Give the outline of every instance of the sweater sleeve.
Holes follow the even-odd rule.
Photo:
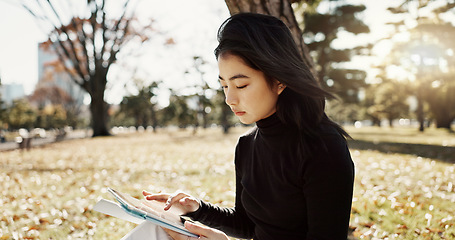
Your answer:
[[[247,215],[245,210],[241,201],[241,194],[243,190],[240,171],[236,161],[236,189],[235,207],[229,208],[223,208],[201,200],[201,205],[198,211],[185,215],[208,226],[222,231],[231,237],[242,238],[253,238],[254,234],[254,224]],[[236,160],[238,155],[239,146],[237,144],[236,151]]]
[[[307,163],[303,172],[304,182],[303,189],[307,205],[308,229],[307,240],[336,239],[346,239],[349,225],[350,213],[352,200],[354,176],[354,166],[348,149],[345,142],[341,140],[341,136],[337,136],[331,135],[325,139],[325,149],[319,149],[312,160]]]

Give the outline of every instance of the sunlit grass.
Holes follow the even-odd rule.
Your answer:
[[[147,133],[88,139],[67,141],[25,151],[0,152],[0,187],[2,196],[0,206],[3,210],[0,214],[0,239],[22,239],[26,238],[55,239],[71,238],[76,239],[119,239],[132,229],[134,225],[113,217],[109,217],[92,210],[93,205],[101,198],[113,199],[106,191],[106,187],[112,187],[139,197],[143,188],[154,192],[163,191],[173,192],[179,189],[193,193],[194,195],[225,206],[232,205],[234,196],[233,153],[237,138],[240,134],[239,129],[228,135],[221,134],[221,130],[217,129],[194,135],[189,131],[161,132],[157,134]]]
[[[424,132],[419,132],[416,127],[368,127],[356,128],[349,125],[346,129],[355,139],[359,139],[366,140],[374,142],[396,142],[403,143],[424,144],[444,146],[455,146],[455,133],[452,133],[445,129],[429,128],[424,129]]]
[[[428,159],[400,154],[385,154],[374,151],[362,151],[352,150],[353,159],[356,165],[355,195],[353,204],[351,226],[357,227],[354,236],[370,239],[383,239],[387,237],[391,239],[455,239],[454,225],[455,221],[455,189],[454,185],[455,169],[453,164],[443,163]]]
[[[243,127],[223,136],[220,129],[201,130],[194,136],[191,131],[160,131],[156,134],[150,133],[127,134],[110,137],[66,141],[27,151],[16,151],[0,152],[0,189],[2,196],[0,200],[0,239],[119,239],[136,226],[123,220],[104,215],[92,210],[93,205],[101,198],[113,199],[106,191],[106,187],[112,187],[139,197],[142,190],[174,192],[179,189],[222,206],[232,206],[235,193],[233,155],[238,136],[247,130]],[[361,148],[352,148],[351,153],[356,166],[356,176],[351,225],[355,229],[353,235],[360,239],[455,239],[455,173],[454,164],[448,162],[446,153],[443,163],[436,154],[436,158],[423,157],[418,154],[403,154],[404,145],[398,145],[388,150],[367,150],[369,146],[381,147],[381,142],[411,142],[421,148],[431,144],[441,147],[445,140],[451,152],[455,135],[436,130],[415,135],[415,129],[396,129],[392,130],[372,128],[348,129],[355,139],[362,141]]]

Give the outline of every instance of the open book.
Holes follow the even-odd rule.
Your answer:
[[[188,236],[197,237],[198,236],[186,230],[182,222],[181,217],[183,213],[183,209],[179,209],[177,204],[170,209],[164,212],[164,203],[157,201],[151,201],[143,199],[140,200],[129,195],[110,188],[107,189],[114,197],[120,205],[103,199],[101,200],[95,205],[94,210],[101,212],[105,214],[118,217],[136,223],[140,223],[144,220],[149,221],[157,225],[174,231]],[[114,204],[123,209],[129,216],[122,215],[121,213],[116,212],[115,206],[112,204]]]

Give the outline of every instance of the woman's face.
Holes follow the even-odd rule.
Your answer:
[[[232,54],[225,53],[220,55],[218,59],[219,73],[219,79],[224,91],[226,103],[240,120],[243,124],[250,124],[256,122],[269,116],[276,112],[276,105],[279,94],[284,90],[284,86],[276,80],[271,87],[267,82],[264,73],[254,69],[245,64],[242,58]]]

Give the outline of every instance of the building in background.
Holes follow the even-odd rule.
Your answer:
[[[43,42],[38,45],[38,82],[35,87],[34,91],[29,98],[32,105],[45,112],[48,109],[56,109],[63,108],[65,112],[66,118],[65,120],[67,125],[73,127],[78,127],[86,125],[86,119],[89,119],[88,105],[84,105],[84,98],[88,96],[85,90],[75,83],[73,81],[62,64],[53,45],[49,42]]]
[[[1,84],[0,87],[0,97],[4,104],[9,105],[15,100],[18,99],[25,97],[25,93],[24,88],[22,84],[12,83],[8,84]]]
[[[86,93],[83,89],[72,81],[71,78],[64,68],[60,62],[57,54],[53,45],[48,42],[43,42],[38,45],[38,81],[36,89],[45,88],[58,87],[70,96],[74,103],[78,105],[83,105],[83,101]]]

